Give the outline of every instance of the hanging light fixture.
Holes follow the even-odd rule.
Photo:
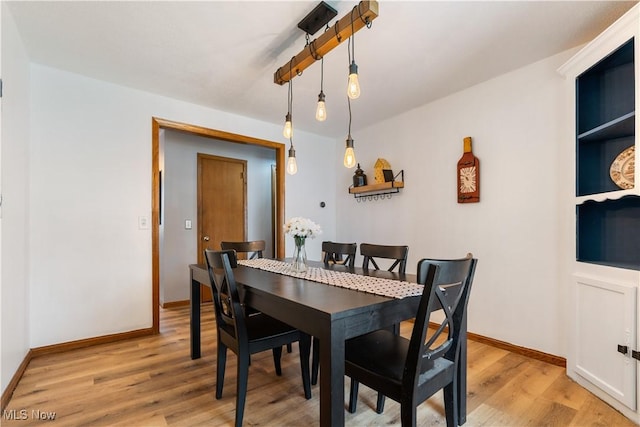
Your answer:
[[[349,120],[348,135],[346,141],[346,147],[343,162],[344,166],[348,168],[352,168],[356,165],[356,161],[354,149],[354,142],[350,134],[352,114],[351,113],[350,98],[347,98],[348,102],[349,110]]]
[[[353,12],[357,6],[352,9],[351,18],[352,34],[349,39],[350,51],[348,45],[349,55],[349,74],[347,92],[349,99],[357,99],[360,95],[360,87],[358,79],[358,68],[355,62],[355,32],[353,28]]]
[[[321,60],[321,88],[320,92],[318,96],[318,100],[316,112],[316,120],[321,121],[326,121],[326,114],[325,95],[323,91],[323,71],[324,57]]]
[[[290,139],[290,144],[289,155],[286,169],[288,174],[293,175],[297,173],[297,166],[295,154],[295,150],[292,141],[292,139]]]
[[[293,132],[291,118],[292,107],[293,101],[293,97],[292,80],[289,80],[288,95],[288,112],[286,118],[287,119],[283,133],[290,141],[290,146],[289,153],[286,170],[288,174],[293,175],[297,173],[297,166],[295,154],[295,150],[292,142]],[[291,61],[290,66],[291,68]]]
[[[288,111],[285,117],[285,123],[283,131],[283,136],[288,139],[292,138],[293,133],[292,120],[291,109],[292,87],[292,82],[290,79],[289,83],[288,94]]]
[[[313,50],[306,46],[293,58],[293,67],[297,72],[293,73],[290,63],[285,63],[274,72],[273,79],[274,83],[282,85],[301,73],[307,68],[352,36],[356,32],[363,28],[371,28],[372,21],[378,17],[379,7],[377,0],[361,0],[357,6],[357,17],[354,10],[345,15],[332,25],[331,30],[323,33],[312,42]],[[313,34],[332,18],[335,14],[325,15],[321,13],[324,17],[316,17],[313,12],[307,18],[309,25],[298,25],[305,33]]]

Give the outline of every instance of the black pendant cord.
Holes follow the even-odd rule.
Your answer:
[[[348,138],[351,138],[350,132],[351,128],[352,116],[351,110],[350,99],[351,98],[347,97],[348,103],[349,118],[348,131]]]
[[[324,61],[324,57],[322,57],[321,60],[321,91],[319,92],[323,93],[323,77]]]
[[[293,131],[292,115],[293,95],[292,83],[293,79],[291,78],[288,83],[288,109],[291,122],[292,130],[292,131],[289,137],[290,143],[290,150],[293,149],[292,135]],[[291,75],[292,67],[292,62],[294,58],[292,58],[289,64],[290,68],[290,73]]]
[[[351,25],[352,29],[351,33],[352,33],[351,37],[348,39],[352,42],[350,44],[351,46],[350,59],[349,63],[354,62],[355,62],[355,33],[353,21],[353,13],[356,9],[359,6],[354,6],[354,7],[351,12]]]

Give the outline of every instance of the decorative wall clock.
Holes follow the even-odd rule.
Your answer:
[[[464,152],[457,164],[457,181],[458,203],[474,203],[479,202],[480,186],[479,174],[480,170],[479,160],[473,155],[472,150],[471,137],[465,137],[463,141],[464,143]]]

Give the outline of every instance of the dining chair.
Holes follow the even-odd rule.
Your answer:
[[[221,246],[222,250],[232,249],[236,251],[237,254],[245,254],[247,258],[245,259],[250,259],[263,258],[263,251],[265,251],[266,245],[265,240],[256,240],[252,241],[222,241]]]
[[[232,249],[236,251],[236,255],[240,253],[245,254],[246,258],[251,260],[261,258],[263,258],[263,251],[265,251],[266,245],[265,240],[255,240],[253,241],[221,241],[221,247],[223,250]],[[249,306],[243,304],[246,314],[252,315],[258,313],[259,311]],[[292,353],[292,346],[290,342],[287,346],[287,352]]]
[[[398,266],[398,273],[405,274],[409,247],[407,246],[399,246],[383,245],[364,243],[360,243],[360,253],[363,257],[363,269],[368,270],[371,263],[375,270],[381,270],[376,261],[379,258],[394,260],[390,267],[387,270],[391,272]]]
[[[343,265],[349,267],[355,267],[355,257],[357,249],[357,243],[340,243],[328,241],[322,241],[322,259],[325,264],[332,264]],[[319,368],[319,338],[313,337],[312,354],[311,377],[311,382],[313,385],[317,384]]]
[[[445,413],[448,427],[459,425],[458,412],[458,381],[461,340],[461,332],[477,262],[469,253],[465,258],[453,260],[439,260],[423,259],[418,262],[417,281],[424,286],[410,340],[386,330],[380,330],[348,340],[345,345],[345,374],[351,378],[350,394],[348,411],[352,413],[356,411],[358,386],[360,382],[401,404],[401,426],[416,426],[417,406],[441,389],[444,390]],[[441,321],[436,320],[441,314],[431,315],[441,310],[444,315]],[[383,408],[375,408],[378,413],[382,412]]]
[[[216,399],[220,399],[222,395],[226,362],[227,349],[231,349],[237,356],[237,384],[235,426],[240,427],[242,424],[248,380],[248,371],[251,354],[272,349],[276,375],[281,376],[281,362],[282,346],[297,341],[299,345],[300,361],[305,399],[311,399],[309,360],[311,339],[309,335],[263,313],[246,316],[243,307],[240,303],[238,291],[233,270],[238,265],[235,250],[212,251],[208,249],[204,251],[210,279],[212,286],[217,334],[217,356]]]
[[[328,241],[322,242],[323,262],[326,264],[340,264],[351,267],[354,267],[355,263],[355,257],[357,249],[357,243],[340,243]]]

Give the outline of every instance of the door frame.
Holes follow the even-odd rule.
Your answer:
[[[275,239],[277,251],[276,257],[284,258],[284,234],[283,230],[284,222],[285,170],[285,144],[252,137],[159,118],[152,116],[152,210],[151,214],[152,222],[152,293],[153,333],[158,334],[160,330],[159,312],[160,260],[159,226],[160,214],[160,130],[164,129],[177,131],[213,139],[235,143],[275,149],[276,167],[276,174]],[[185,287],[189,284],[185,282]]]

